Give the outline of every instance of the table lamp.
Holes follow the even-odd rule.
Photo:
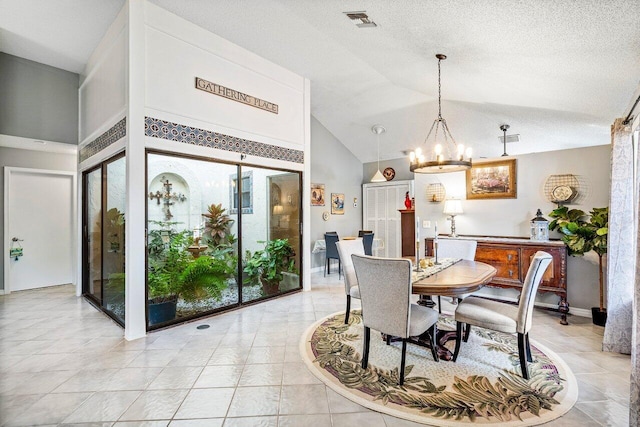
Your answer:
[[[463,213],[462,205],[460,200],[447,200],[445,201],[443,213],[451,217],[451,230],[450,237],[457,237],[455,226],[455,216]]]

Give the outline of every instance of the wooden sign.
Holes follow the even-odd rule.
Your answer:
[[[198,77],[195,77],[195,87],[200,90],[210,93],[232,100],[248,105],[276,114],[278,114],[278,105],[274,103],[260,99],[244,93],[213,83]]]

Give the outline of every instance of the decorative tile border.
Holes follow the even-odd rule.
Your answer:
[[[98,137],[80,149],[79,156],[79,161],[80,163],[84,161],[126,136],[126,116]]]
[[[145,135],[151,137],[184,143],[240,153],[262,157],[298,163],[304,163],[304,152],[301,150],[296,150],[258,142],[227,135],[176,123],[166,121],[150,117],[145,117]]]

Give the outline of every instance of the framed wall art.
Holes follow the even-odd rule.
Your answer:
[[[486,199],[509,198],[517,198],[517,180],[516,159],[507,159],[478,163],[474,163],[471,169],[466,171],[466,195],[467,199]]]
[[[311,183],[311,206],[325,206],[325,184],[315,184]]]
[[[331,193],[331,214],[336,215],[344,215],[344,193]]]

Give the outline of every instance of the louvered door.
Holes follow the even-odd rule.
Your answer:
[[[403,208],[404,195],[408,190],[412,195],[413,181],[399,181],[394,183],[368,184],[363,184],[363,196],[364,200],[363,209],[363,227],[374,231],[375,239],[381,239],[383,243],[384,247],[374,251],[374,256],[387,257],[401,257],[401,241],[400,214],[397,210]]]

